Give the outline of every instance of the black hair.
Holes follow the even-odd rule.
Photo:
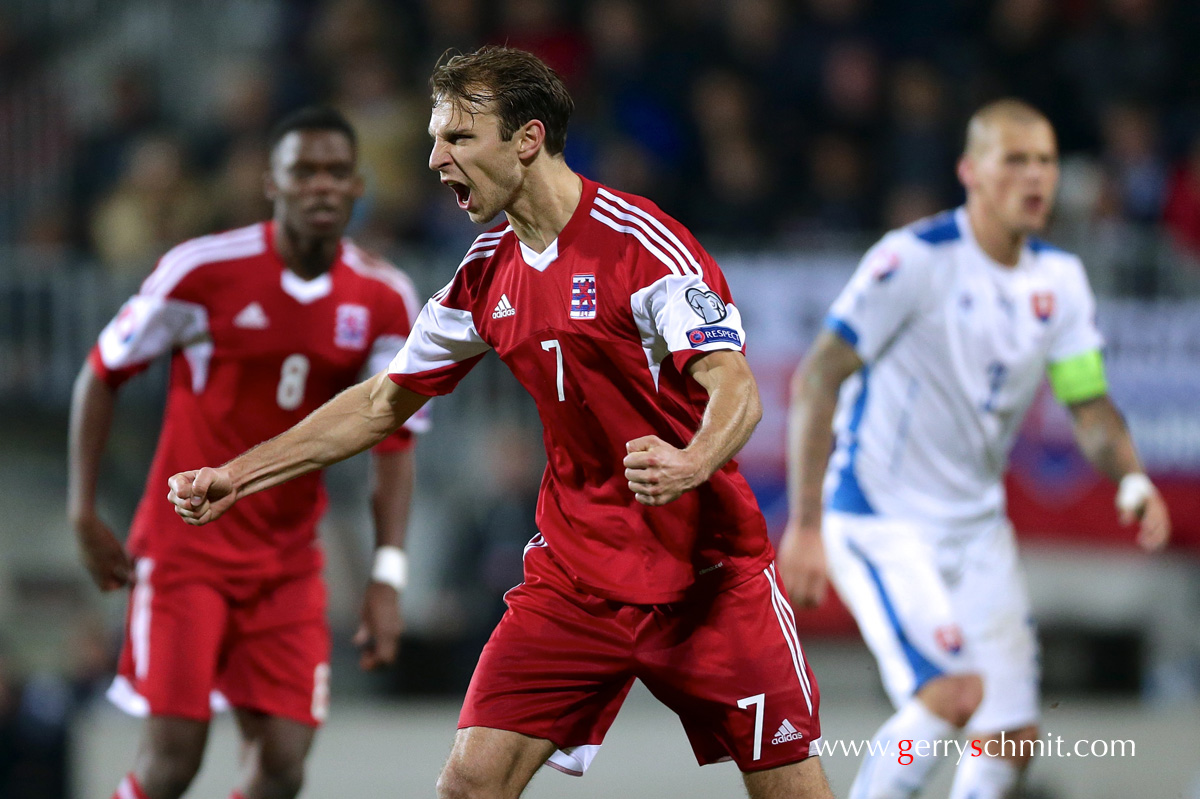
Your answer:
[[[346,136],[353,148],[357,151],[357,135],[353,127],[342,113],[330,106],[306,106],[290,113],[276,123],[269,134],[269,149],[272,153],[284,137],[295,131],[332,131],[339,132]]]

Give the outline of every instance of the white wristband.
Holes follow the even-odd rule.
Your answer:
[[[1120,511],[1130,513],[1140,510],[1153,491],[1153,486],[1149,478],[1143,473],[1131,473],[1124,476],[1120,482],[1116,497],[1116,506]]]
[[[389,585],[399,592],[404,590],[407,584],[408,574],[408,562],[406,554],[401,548],[394,546],[380,546],[375,552],[371,576],[372,581]]]

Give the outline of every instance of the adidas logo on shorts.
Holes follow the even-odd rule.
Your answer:
[[[505,317],[509,317],[515,315],[515,309],[507,298],[506,294],[502,294],[499,302],[493,311],[492,318],[497,319]]]
[[[780,727],[770,742],[775,745],[802,739],[803,735],[785,718]]]

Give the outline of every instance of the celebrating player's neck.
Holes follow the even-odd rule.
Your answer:
[[[284,221],[276,220],[275,248],[289,270],[305,280],[311,280],[329,271],[337,258],[340,236],[320,237],[302,235],[291,229]]]
[[[1000,265],[1008,267],[1015,267],[1019,260],[1021,250],[1025,243],[1026,237],[1025,231],[1010,227],[994,212],[978,199],[969,197],[967,204],[967,215],[975,241],[987,256]]]
[[[582,195],[582,182],[561,157],[541,158],[531,166],[509,206],[505,208],[505,213],[519,240],[536,252],[542,252],[557,238],[575,211]]]

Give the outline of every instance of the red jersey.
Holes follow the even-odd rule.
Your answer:
[[[242,499],[219,520],[201,529],[186,525],[163,498],[170,475],[203,464],[219,464],[284,431],[358,379],[366,369],[381,371],[405,342],[418,305],[408,277],[344,239],[332,269],[307,282],[288,269],[275,249],[272,222],[188,241],[171,250],[101,334],[89,358],[96,373],[114,388],[162,354],[171,353],[169,386],[163,425],[144,494],[133,521],[128,546],[133,555],[154,557],[157,572],[217,571],[229,577],[264,578],[319,569],[322,557],[316,543],[316,525],[327,503],[319,472]],[[385,449],[409,446],[407,430],[379,445]],[[420,428],[424,417],[416,419],[409,429]]]
[[[551,553],[581,589],[602,597],[635,604],[667,603],[683,599],[692,587],[722,587],[761,571],[773,557],[763,517],[748,485],[732,461],[695,490],[660,508],[640,505],[629,488],[623,465],[627,441],[653,433],[676,447],[685,447],[699,428],[708,397],[704,388],[683,372],[688,361],[702,352],[743,349],[744,331],[721,270],[687,230],[648,201],[584,180],[581,202],[556,240],[541,254],[522,244],[508,225],[499,226],[477,238],[450,283],[424,306],[408,341],[389,368],[395,383],[426,396],[449,392],[487,351],[493,348],[535,400],[541,417],[548,460],[538,500],[537,524]]]

